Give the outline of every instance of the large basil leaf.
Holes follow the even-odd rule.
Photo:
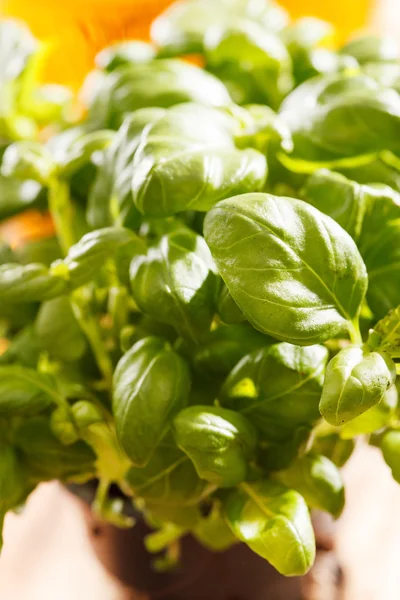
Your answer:
[[[172,418],[187,402],[190,384],[188,368],[184,360],[170,348],[169,344],[160,338],[148,337],[135,344],[120,360],[115,371],[113,381],[113,411],[117,436],[122,448],[136,466],[145,466],[163,437],[168,431]]]
[[[146,64],[127,65],[119,68],[99,80],[99,88],[93,96],[89,109],[89,121],[93,127],[118,129],[127,114],[144,107],[158,107],[167,108],[176,104],[187,102],[194,102],[210,106],[221,106],[228,105],[231,101],[224,84],[211,74],[191,64],[177,60],[156,60]]]
[[[376,352],[364,353],[362,348],[352,346],[343,349],[329,362],[326,371],[320,404],[320,411],[322,415],[330,424],[340,426],[360,415],[381,401],[388,389],[394,384],[396,377],[396,366],[385,352]]]
[[[315,541],[310,516],[305,501],[296,491],[288,489],[276,482],[270,481],[259,481],[261,482],[243,484],[229,496],[224,506],[225,517],[234,534],[255,552],[267,560],[281,573],[286,576],[303,575],[308,571],[314,562],[315,554]]]
[[[185,409],[176,416],[173,423],[173,433],[177,444],[192,460],[198,474],[202,478],[219,487],[231,487],[245,480],[248,474],[248,462],[255,449],[257,438],[256,432],[246,418],[232,411],[215,407],[205,406],[193,406]]]
[[[331,513],[335,517],[339,517],[343,509],[345,501],[344,487],[338,468],[325,456],[309,453],[297,460],[287,469],[278,473],[277,477],[280,482],[289,488],[294,489],[300,493],[310,507]]]
[[[219,278],[209,250],[203,238],[195,234],[189,229],[181,229],[162,238],[158,246],[149,249],[147,255],[134,258],[131,263],[130,274],[133,297],[141,312],[171,325],[184,337],[196,343],[209,332],[215,309],[219,288]]]
[[[369,306],[378,318],[382,317],[391,309],[400,304],[400,195],[386,185],[361,185],[338,174],[322,170],[313,174],[307,182],[302,193],[306,201],[336,220],[356,241],[367,268],[369,280],[367,299]]]
[[[239,149],[235,146],[234,137],[238,129],[237,120],[224,112],[199,105],[187,104],[169,109],[164,117],[156,121],[144,131],[140,144],[133,157],[132,198],[138,210],[148,217],[160,218],[188,210],[206,211],[218,201],[229,196],[252,190],[260,190],[264,185],[267,174],[267,165],[264,155],[253,149]]]
[[[228,377],[221,391],[220,398],[222,406],[238,411],[249,419],[263,434],[266,439],[272,442],[282,442],[293,436],[294,429],[314,423],[319,417],[318,406],[323,384],[325,368],[328,358],[328,351],[322,346],[300,347],[285,343],[270,345],[245,356],[237,365]]]
[[[356,337],[358,316],[367,286],[367,274],[365,266],[353,240],[337,223],[304,202],[294,199],[261,194],[248,194],[222,201],[207,214],[204,225],[204,235],[220,273],[235,301],[246,317],[255,328],[278,339],[301,345],[311,345],[347,332]]]
[[[286,164],[291,164],[294,169],[313,171],[316,163],[333,163],[362,155],[374,154],[383,150],[398,150],[400,146],[399,138],[400,128],[400,97],[398,93],[381,85],[366,75],[336,75],[327,77],[316,77],[302,84],[286,98],[281,107],[280,114],[292,133],[294,144],[294,152],[286,158],[281,156]]]
[[[10,418],[16,416],[30,416],[40,412],[49,407],[52,403],[60,401],[60,396],[54,381],[50,376],[20,365],[6,365],[0,367],[0,416]]]

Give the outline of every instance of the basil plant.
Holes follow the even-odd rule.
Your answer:
[[[103,49],[81,92],[88,109],[78,120],[67,118],[65,93],[47,97],[31,73],[35,41],[16,25],[0,24],[1,134],[0,223],[0,525],[8,511],[18,509],[40,482],[57,479],[66,484],[97,483],[93,509],[100,518],[123,528],[135,525],[126,503],[154,530],[145,540],[149,552],[166,551],[154,568],[173,568],[180,559],[179,540],[189,533],[215,553],[242,542],[288,577],[307,573],[315,558],[315,539],[309,511],[321,510],[339,518],[346,499],[340,471],[359,437],[379,448],[395,479],[400,481],[400,411],[395,377],[400,371],[400,67],[396,50],[385,40],[369,36],[329,50],[330,25],[312,17],[290,23],[286,12],[273,2],[186,0],[174,4],[153,23],[151,43],[129,41]],[[42,237],[15,239],[13,227],[29,208],[50,215],[53,229]],[[203,67],[187,63],[187,55],[196,54]]]

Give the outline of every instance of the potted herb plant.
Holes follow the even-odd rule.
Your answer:
[[[115,571],[149,598],[265,598],[299,598],[300,579],[312,568],[317,550],[310,509],[339,517],[346,498],[340,470],[351,454],[358,436],[379,447],[396,480],[400,478],[400,434],[396,377],[400,355],[400,135],[400,68],[397,52],[386,40],[365,36],[336,51],[320,47],[331,31],[329,24],[310,18],[289,24],[285,11],[271,2],[219,2],[189,0],[172,6],[152,26],[152,43],[127,42],[102,50],[81,94],[87,108],[84,118],[72,123],[69,94],[61,88],[42,89],[34,75],[38,51],[32,38],[18,26],[0,28],[0,60],[4,98],[10,99],[2,115],[1,218],[0,312],[2,327],[0,366],[0,517],[21,505],[39,482],[58,479],[92,502],[90,521],[134,531],[120,536],[134,550],[119,555]],[[6,244],[7,219],[29,208],[50,212],[56,236],[21,245]],[[198,68],[181,57],[199,54],[205,68]],[[278,591],[263,587],[268,580]]]

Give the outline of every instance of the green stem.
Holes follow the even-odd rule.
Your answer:
[[[71,304],[76,318],[82,330],[85,334],[88,340],[98,366],[105,380],[108,389],[111,389],[113,372],[113,365],[111,359],[106,350],[103,341],[99,322],[91,312],[84,297],[89,290],[86,288],[81,288],[72,295],[71,300]]]
[[[351,342],[356,345],[362,345],[363,343],[362,336],[360,331],[358,319],[350,323],[349,330],[349,334]]]
[[[70,247],[77,241],[74,232],[74,212],[70,198],[69,187],[67,183],[54,177],[49,183],[49,206],[56,231],[63,253],[66,255]]]

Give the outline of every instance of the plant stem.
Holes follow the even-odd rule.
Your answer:
[[[76,241],[74,233],[74,224],[73,226],[74,213],[70,198],[69,187],[67,183],[58,179],[53,177],[49,183],[49,205],[50,211],[55,227],[58,239],[60,243],[63,253],[67,254],[68,250]]]
[[[82,330],[85,334],[88,340],[98,366],[106,382],[108,390],[111,388],[113,371],[113,365],[110,357],[105,349],[98,320],[93,315],[89,309],[88,304],[85,300],[85,292],[89,291],[88,288],[82,288],[74,293],[71,298],[71,304],[76,318]]]
[[[349,329],[349,333],[350,339],[352,343],[358,345],[362,345],[363,343],[362,336],[360,331],[358,319],[351,323]]]

